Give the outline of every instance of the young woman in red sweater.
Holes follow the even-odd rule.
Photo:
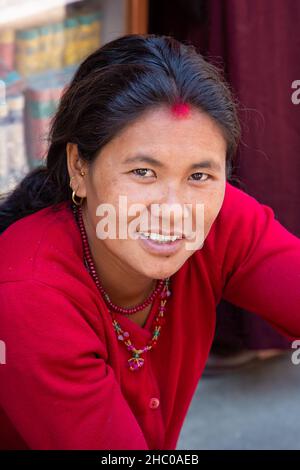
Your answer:
[[[216,306],[222,298],[260,315],[292,341],[300,337],[300,240],[285,229],[275,218],[272,210],[229,183],[230,171],[240,132],[235,103],[219,72],[190,46],[182,44],[170,37],[149,35],[127,35],[104,45],[82,63],[62,98],[51,129],[46,165],[31,171],[1,205],[0,339],[5,345],[6,361],[0,365],[0,446],[8,449],[175,449],[183,421],[206,362],[214,334]],[[136,226],[135,237],[100,237],[98,208],[106,204],[117,209],[114,221],[118,229],[124,222],[119,209],[119,196],[125,196],[128,206],[140,203],[144,215],[149,216],[153,204],[187,206],[192,227],[175,233],[175,216],[168,232],[161,228],[160,212],[145,232]],[[202,239],[192,251],[186,243],[196,238],[197,206],[200,202],[204,208]],[[126,228],[135,219],[128,214]]]

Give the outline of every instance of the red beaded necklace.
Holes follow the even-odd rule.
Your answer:
[[[112,322],[119,341],[123,342],[127,349],[131,354],[131,358],[127,360],[130,371],[136,371],[144,365],[144,359],[141,355],[155,347],[159,336],[161,328],[165,321],[164,315],[166,308],[166,302],[171,293],[169,289],[170,277],[163,280],[159,280],[158,284],[153,292],[149,295],[145,301],[138,305],[133,307],[127,308],[120,307],[112,303],[100,282],[93,261],[90,250],[83,220],[81,207],[73,204],[72,209],[80,230],[81,237],[83,245],[84,257],[84,262],[87,269],[91,275],[99,291],[103,296],[112,317]],[[129,315],[141,310],[151,303],[155,298],[160,293],[160,305],[158,314],[154,321],[154,327],[152,337],[148,344],[141,349],[137,349],[131,342],[128,331],[123,331],[119,323],[116,318],[115,312]]]

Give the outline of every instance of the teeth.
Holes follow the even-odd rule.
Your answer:
[[[143,236],[152,240],[160,242],[173,242],[181,237],[175,235],[173,236],[168,236],[155,233],[144,232],[140,232],[142,236]]]

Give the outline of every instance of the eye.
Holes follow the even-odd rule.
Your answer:
[[[201,173],[197,172],[199,173],[195,173],[191,176],[197,175],[199,176],[195,179],[193,180],[196,181],[206,181],[211,178],[211,176],[205,173]],[[205,179],[201,178],[201,176],[205,176],[206,177]]]
[[[130,172],[134,174],[137,176],[142,178],[145,177],[145,172],[150,171],[150,172],[152,171],[153,173],[153,170],[145,168],[141,168],[133,170]]]

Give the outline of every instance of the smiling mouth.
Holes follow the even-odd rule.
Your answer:
[[[182,234],[172,234],[165,235],[167,234],[161,234],[157,232],[143,232],[141,231],[137,233],[139,233],[141,238],[147,239],[158,243],[172,243],[182,239],[185,238]]]

